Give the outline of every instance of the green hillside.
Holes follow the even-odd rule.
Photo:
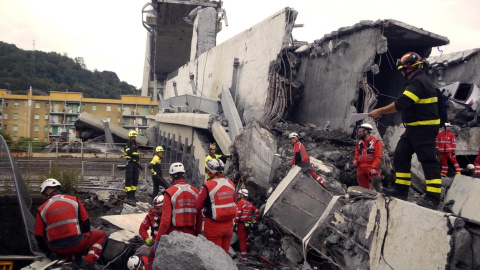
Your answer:
[[[83,92],[83,97],[90,98],[120,98],[120,95],[138,95],[140,90],[119,79],[115,72],[109,71],[91,71],[86,68],[83,58],[79,57],[72,59],[67,56],[52,52],[32,51],[20,49],[14,45],[0,41],[0,88],[10,89],[13,94],[24,94],[28,93],[28,89],[32,86],[34,95],[48,95],[49,91],[72,92]]]

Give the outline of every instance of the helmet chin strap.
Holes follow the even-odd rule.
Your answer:
[[[416,71],[419,69],[413,68],[408,68],[410,69],[405,69],[404,73],[403,71],[404,75],[403,77],[407,80],[408,80],[408,77]]]

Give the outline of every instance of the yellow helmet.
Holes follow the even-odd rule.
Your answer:
[[[214,143],[210,144],[208,150],[216,150],[216,145],[217,144]]]
[[[163,152],[164,150],[162,146],[157,146],[155,150],[155,152]]]
[[[129,131],[128,136],[129,137],[137,137],[137,132],[132,130],[133,131]]]

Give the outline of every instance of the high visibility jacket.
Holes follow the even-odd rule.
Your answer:
[[[379,168],[382,156],[382,147],[383,149],[382,143],[372,136],[370,136],[370,141],[360,140],[357,144],[355,151],[355,156],[354,158],[357,162],[358,168],[362,169]]]
[[[160,225],[161,218],[161,214],[160,216],[156,215],[155,209],[151,209],[146,216],[140,226],[139,233],[141,237],[145,240],[145,239],[149,238],[148,231],[150,228],[150,235],[154,240]]]
[[[161,160],[159,156],[157,155],[155,155],[150,162],[148,166],[149,170],[151,173],[156,172],[159,177],[163,176],[162,175],[161,164]]]
[[[195,188],[188,184],[177,184],[167,189],[165,193],[170,197],[172,208],[171,220],[171,224],[176,227],[194,227],[196,223],[197,211],[195,207],[195,201],[198,196],[198,192]]]
[[[260,211],[250,202],[242,199],[237,204],[237,214],[235,220],[236,223],[241,222],[258,221],[260,215]]]
[[[124,152],[125,158],[129,161],[131,161],[138,162],[139,160],[138,144],[136,141],[132,141],[130,140],[126,143]]]
[[[297,165],[301,167],[305,167],[310,165],[310,162],[309,157],[303,144],[298,141],[293,144],[293,153],[294,157],[291,162],[291,165]]]
[[[438,100],[435,88],[429,77],[425,73],[423,70],[417,70],[415,74],[407,81],[405,89],[402,95],[396,100],[394,104],[397,111],[402,111],[402,116],[407,128],[417,126],[438,126],[440,123],[440,117],[439,117],[437,104]]]
[[[442,132],[439,132],[436,138],[436,149],[441,153],[450,153],[455,151],[456,147],[455,136],[450,132],[440,131]]]
[[[206,182],[204,185],[208,193],[207,200],[207,206],[205,216],[217,221],[222,221],[233,220],[236,216],[236,196],[235,187],[232,181],[224,178],[215,178]]]
[[[83,235],[80,225],[82,221],[88,219],[88,216],[83,206],[80,207],[77,197],[59,194],[53,196],[46,202],[38,208],[38,212],[44,224],[36,224],[35,235],[44,236],[38,231],[42,226],[45,231],[45,235],[48,241],[49,242],[70,237]]]

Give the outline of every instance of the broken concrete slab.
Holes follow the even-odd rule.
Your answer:
[[[197,269],[216,269],[221,270],[238,269],[229,256],[224,250],[207,239],[202,234],[197,237],[190,234],[175,231],[162,237],[156,250],[155,259],[153,263],[153,270],[167,269],[172,270]]]
[[[463,175],[456,175],[454,179],[453,183],[446,193],[445,202],[452,201],[453,199],[454,203],[451,207],[451,209],[455,215],[456,215],[480,222],[480,213],[478,210],[480,203],[480,197],[477,195],[480,194],[480,179],[467,176]]]
[[[198,56],[212,48],[216,46],[217,20],[217,12],[215,8],[211,7],[207,7],[199,10],[198,9],[193,28],[192,42],[191,47],[190,57],[190,61],[192,61],[198,57]]]

